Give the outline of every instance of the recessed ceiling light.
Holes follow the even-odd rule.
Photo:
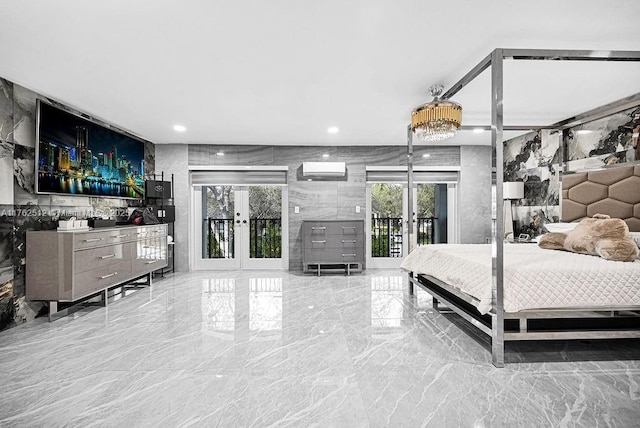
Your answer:
[[[424,158],[429,158],[430,156],[430,154],[426,153],[421,156]]]
[[[327,132],[330,133],[334,134],[339,132],[339,129],[337,127],[333,126],[327,129]]]
[[[224,152],[217,152],[216,155],[219,156],[223,156],[225,155]]]
[[[328,158],[330,155],[326,153],[321,156],[324,158]]]
[[[582,129],[577,131],[577,134],[588,134],[593,132],[592,130]]]
[[[173,127],[174,131],[179,132],[184,132],[186,131],[186,127],[182,125],[174,125]]]
[[[474,128],[473,131],[475,133],[483,133],[485,130],[482,128]]]

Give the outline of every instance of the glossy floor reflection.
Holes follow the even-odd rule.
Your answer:
[[[305,426],[365,427],[466,426],[472,427],[507,426],[637,426],[640,415],[640,343],[636,341],[527,343],[507,348],[508,367],[499,370],[491,366],[487,340],[453,316],[433,311],[429,295],[407,296],[406,276],[398,271],[373,271],[348,277],[337,275],[317,276],[262,271],[175,274],[105,308],[95,308],[49,323],[44,318],[0,333],[0,426],[218,426],[222,427]]]

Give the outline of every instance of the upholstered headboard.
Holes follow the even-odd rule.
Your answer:
[[[592,217],[595,213],[607,214],[613,217],[622,219],[628,224],[630,231],[640,232],[640,165],[626,166],[564,175],[562,179],[562,222],[568,222],[575,221],[585,217]]]

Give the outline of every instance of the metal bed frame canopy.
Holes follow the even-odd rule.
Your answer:
[[[499,205],[503,197],[503,176],[504,172],[503,131],[508,130],[554,129],[561,130],[595,120],[637,105],[640,101],[640,93],[548,126],[504,126],[503,106],[504,60],[557,61],[602,61],[635,62],[640,61],[640,51],[551,50],[531,49],[514,49],[496,48],[442,95],[441,100],[448,100],[491,66],[491,145],[493,154],[496,160],[496,198],[495,202],[496,222],[492,239],[492,297],[494,312],[491,332],[492,344],[492,361],[495,367],[504,367],[504,306],[503,302],[504,278],[504,250],[503,239],[498,238],[504,236],[504,214]],[[408,125],[408,185],[410,189],[413,184],[413,133]],[[412,214],[414,202],[410,191],[408,197],[408,211]],[[563,142],[560,162],[565,165],[566,149]],[[408,221],[408,231],[410,238],[414,232],[413,222]],[[414,249],[409,246],[409,253]]]

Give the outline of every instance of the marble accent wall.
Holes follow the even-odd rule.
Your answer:
[[[298,271],[302,269],[302,246],[301,229],[302,221],[312,219],[365,219],[366,211],[366,166],[376,165],[385,166],[406,166],[406,146],[337,146],[327,147],[305,146],[239,146],[189,145],[188,165],[269,165],[288,166],[289,264],[290,271]],[[417,146],[414,151],[415,165],[460,166],[460,147],[434,146]],[[311,181],[301,175],[301,164],[306,161],[324,161],[323,154],[329,154],[329,161],[345,162],[347,171],[346,178],[315,179]],[[181,155],[176,155],[174,150],[159,144],[156,148],[158,169],[187,171],[187,165],[177,163]],[[178,195],[184,188],[184,193],[188,195],[188,177],[183,188],[175,187]],[[177,270],[188,270],[188,263],[178,262]],[[361,207],[360,213],[356,213],[356,205]],[[300,208],[299,214],[293,210],[296,206]],[[421,157],[426,153],[430,154],[428,158]],[[167,162],[166,156],[173,158]],[[216,155],[223,151],[224,156]]]
[[[492,175],[492,148],[487,146],[460,146],[460,169],[458,196],[458,215],[459,221],[460,243],[467,244],[474,244],[485,243],[492,235],[491,207],[492,195],[491,187]]]
[[[524,199],[512,201],[513,218],[516,224],[514,228],[514,234],[526,233],[533,237],[541,234],[544,223],[558,221],[560,213],[559,208],[560,180],[561,167],[560,163],[561,133],[544,130],[531,132],[515,138],[506,142],[504,148],[504,181],[524,181]]]
[[[616,114],[569,129],[565,134],[565,143],[567,147],[567,171],[575,171],[598,168],[609,165],[628,162],[640,161],[640,147],[634,148],[633,133],[640,133],[640,106]],[[638,138],[636,136],[635,145],[637,145]]]
[[[513,201],[513,216],[516,224],[514,230],[516,237],[520,232],[535,236],[544,232],[544,223],[558,221],[560,217],[560,195],[562,166],[560,162],[563,141],[566,146],[566,171],[578,171],[601,168],[608,165],[640,160],[639,149],[634,148],[633,132],[640,133],[640,106],[634,108],[560,132],[547,130],[531,132],[505,142],[504,151],[504,181],[525,181],[525,199]]]
[[[26,248],[26,231],[31,230],[45,230],[56,229],[58,218],[73,216],[85,218],[95,215],[119,215],[126,214],[127,203],[124,199],[57,195],[39,195],[35,193],[36,102],[38,98],[45,99],[52,103],[73,113],[78,113],[53,100],[6,80],[0,79],[0,330],[16,324],[34,319],[38,314],[48,312],[43,303],[26,301],[25,296],[26,285],[25,278]],[[153,174],[155,154],[154,145],[148,142],[145,146],[145,161],[147,174]]]
[[[14,287],[13,264],[13,167],[13,85],[4,79],[0,79],[0,330],[5,326],[13,322],[14,308],[13,287]]]

